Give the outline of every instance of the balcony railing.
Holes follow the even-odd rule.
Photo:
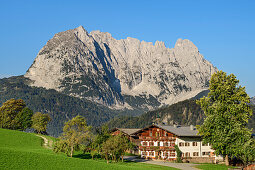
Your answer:
[[[146,136],[140,136],[139,139],[142,140],[157,141],[161,141],[172,140],[176,140],[176,137],[167,137],[169,136],[162,137],[148,136],[150,137]]]

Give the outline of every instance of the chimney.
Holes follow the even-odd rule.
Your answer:
[[[192,125],[190,125],[190,130],[194,130],[194,126]]]

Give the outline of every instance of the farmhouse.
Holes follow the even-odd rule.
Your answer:
[[[202,143],[202,139],[201,136],[197,135],[198,132],[195,127],[191,125],[187,127],[181,126],[172,126],[158,125],[154,124],[139,130],[133,133],[132,135],[139,137],[139,153],[143,158],[152,159],[175,160],[177,157],[176,152],[174,146],[177,145],[182,153],[182,159],[191,162],[211,162],[223,159],[221,156],[216,156],[210,146],[207,144]]]

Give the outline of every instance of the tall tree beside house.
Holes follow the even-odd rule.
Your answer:
[[[32,128],[34,128],[37,132],[37,133],[41,134],[39,133],[46,133],[47,125],[50,120],[51,122],[51,119],[49,115],[48,114],[44,114],[40,112],[36,112],[32,117]]]
[[[132,149],[133,149],[135,145],[131,142],[127,136],[123,135],[123,133],[119,133],[121,134],[117,135],[115,140],[116,140],[117,145],[119,154],[120,154],[122,161],[123,162],[124,155],[127,150]]]
[[[229,164],[228,160],[229,156],[232,157],[236,157],[241,159],[245,162],[246,161],[242,158],[246,158],[248,153],[244,151],[250,147],[250,149],[254,147],[254,145],[250,145],[251,137],[251,130],[248,129],[247,126],[248,121],[252,115],[252,111],[247,103],[250,103],[250,98],[245,91],[245,87],[240,87],[239,82],[233,74],[227,75],[224,71],[219,71],[213,74],[210,81],[209,89],[210,91],[207,97],[204,97],[196,102],[200,105],[204,112],[206,117],[203,124],[200,126],[198,126],[198,130],[199,134],[203,136],[203,142],[210,143],[216,154],[225,156],[226,164],[227,166]],[[249,157],[248,159],[251,160],[255,158]]]
[[[65,151],[67,154],[67,155],[72,157],[75,149],[79,148],[80,145],[86,146],[84,145],[89,144],[90,139],[92,135],[91,130],[91,126],[87,126],[87,125],[86,121],[84,117],[77,115],[79,116],[77,116],[65,123],[65,125],[63,128],[63,133],[61,137],[60,136],[60,140],[57,144],[54,150],[55,150],[55,152],[61,151]],[[60,148],[63,147],[65,148]]]
[[[106,160],[107,158],[107,163],[109,163],[109,155],[111,155],[113,160],[116,162],[118,161],[121,156],[122,161],[123,163],[123,158],[126,150],[131,149],[134,147],[134,146],[126,136],[121,133],[120,134],[113,136],[112,136],[105,141],[102,146],[102,152],[105,156]]]
[[[102,149],[103,143],[109,139],[111,135],[110,136],[110,132],[108,126],[105,125],[100,128],[102,129],[97,129],[97,134],[94,139],[92,143],[91,142],[90,151],[92,158],[93,160],[94,156],[95,155],[99,154],[103,155],[105,154],[102,154]]]
[[[3,128],[15,130],[24,130],[30,127],[31,127],[31,118],[33,114],[33,111],[28,108],[25,103],[24,100],[20,99],[14,100],[16,99],[11,99],[7,101],[0,107],[0,128]]]

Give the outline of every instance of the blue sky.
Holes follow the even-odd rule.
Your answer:
[[[239,0],[227,0],[221,1],[213,0],[209,1],[201,0],[174,0],[143,0],[114,1],[112,0],[105,1],[87,0],[80,1],[76,0],[69,1],[61,0],[22,1],[0,0],[0,19],[0,76],[23,75],[33,62],[38,52],[54,34],[63,31],[83,25],[87,31],[98,30],[111,33],[114,38],[119,39],[129,37],[133,37],[138,39],[155,43],[156,40],[164,41],[167,47],[172,48],[178,38],[189,39],[196,45],[205,58],[215,65],[218,69],[226,72],[235,74],[240,81],[241,86],[246,86],[247,93],[251,96],[255,96],[255,32],[255,1]]]

